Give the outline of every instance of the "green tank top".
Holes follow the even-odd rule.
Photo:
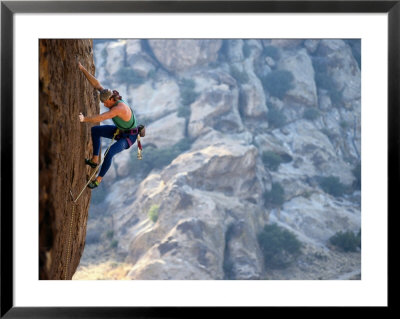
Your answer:
[[[112,120],[116,126],[120,129],[124,130],[128,130],[136,128],[136,119],[133,110],[129,107],[131,111],[131,117],[129,121],[125,121],[123,120],[118,116],[112,118]],[[123,100],[119,100],[116,104],[117,104],[120,102],[127,103]]]

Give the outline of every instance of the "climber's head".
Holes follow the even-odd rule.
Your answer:
[[[119,94],[119,92],[115,90],[105,89],[100,92],[100,99],[106,107],[110,108],[111,107],[115,104],[115,102],[122,99],[122,98]]]

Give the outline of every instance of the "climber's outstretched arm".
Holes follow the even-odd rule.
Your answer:
[[[84,116],[81,112],[79,115],[79,118],[80,122],[84,122],[97,123],[107,120],[119,115],[118,109],[114,108],[109,111],[105,112],[101,114],[89,117]]]
[[[98,80],[85,69],[79,61],[79,65],[78,66],[79,68],[83,73],[93,87],[98,90],[101,91],[103,90],[103,88]]]
[[[98,123],[117,116],[121,116],[123,114],[124,110],[123,106],[122,105],[118,105],[114,107],[113,107],[108,111],[98,115],[87,117],[85,116],[81,113],[79,113],[79,118],[80,122]]]

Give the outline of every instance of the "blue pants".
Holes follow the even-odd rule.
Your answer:
[[[103,137],[110,139],[112,139],[117,129],[117,127],[113,125],[102,125],[100,126],[95,126],[91,128],[92,139],[93,147],[93,155],[98,156],[100,151],[100,138]],[[112,162],[112,158],[118,153],[124,150],[129,148],[129,144],[125,137],[117,140],[113,143],[104,159],[99,175],[100,177],[104,177],[110,167]],[[137,138],[137,134],[131,135],[129,137],[133,145]]]

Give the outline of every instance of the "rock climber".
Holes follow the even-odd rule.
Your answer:
[[[103,88],[99,81],[92,75],[79,62],[79,68],[83,73],[92,86],[100,92],[100,100],[109,110],[101,114],[93,116],[84,116],[81,112],[79,115],[80,122],[96,123],[104,121],[111,118],[115,125],[101,125],[92,127],[91,131],[93,146],[93,155],[91,159],[85,159],[85,163],[95,169],[99,164],[100,140],[101,137],[112,139],[118,129],[119,133],[115,138],[116,142],[112,144],[104,158],[100,171],[96,179],[90,182],[87,186],[91,189],[98,187],[111,165],[112,159],[116,154],[130,147],[137,139],[138,133],[141,137],[145,136],[145,127],[142,125],[138,125],[133,111],[125,102],[120,95],[118,91]]]

